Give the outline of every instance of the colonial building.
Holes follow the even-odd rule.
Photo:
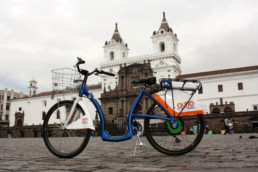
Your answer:
[[[45,115],[52,106],[59,101],[64,100],[71,100],[75,99],[78,95],[78,91],[70,91],[63,94],[57,94],[53,96],[51,96],[52,92],[50,90],[49,92],[45,92],[28,97],[30,96],[28,96],[23,98],[19,98],[12,100],[12,107],[10,111],[11,116],[10,119],[10,126],[21,126],[38,125],[42,125],[44,120]],[[100,97],[101,87],[101,85],[92,85],[94,86],[89,86],[89,87],[94,95],[98,98]],[[95,118],[95,111],[93,106],[87,98],[83,99],[84,103],[88,105],[86,106],[94,113],[93,115]]]
[[[198,101],[202,104],[206,106],[206,112],[211,113],[225,113],[229,112],[250,111],[257,111],[258,109],[258,66],[248,66],[250,67],[245,67],[229,69],[220,70],[180,75],[176,78],[187,79],[194,79],[202,81],[202,89],[198,92],[197,97]]]
[[[20,93],[14,92],[14,90],[8,91],[7,87],[6,89],[2,90],[0,90],[0,126],[9,126],[9,117],[11,113],[10,114],[11,104],[11,100],[18,98],[24,97],[25,96],[22,92]]]

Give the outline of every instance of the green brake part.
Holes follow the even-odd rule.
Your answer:
[[[178,134],[182,131],[183,127],[181,122],[177,117],[176,121],[178,124],[176,128],[172,128],[170,121],[166,121],[166,125],[168,130],[170,134],[175,134],[173,135]]]

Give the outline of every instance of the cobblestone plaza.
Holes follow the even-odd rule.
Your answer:
[[[45,146],[42,138],[34,138],[0,139],[0,143],[1,147],[0,152],[0,172],[11,171],[52,171],[56,172],[60,171],[92,171],[96,172],[121,171],[203,171],[216,171],[214,172],[231,171],[237,172],[244,171],[249,171],[251,172],[258,171],[258,138],[250,139],[249,136],[254,136],[258,137],[258,134],[244,134],[222,135],[216,134],[218,135],[205,135],[202,141],[198,147],[188,154],[180,156],[167,156],[156,151],[148,142],[144,137],[140,137],[146,146],[138,148],[135,157],[134,154],[134,150],[136,138],[128,141],[117,143],[103,142],[100,137],[92,137],[86,149],[79,155],[72,159],[61,159],[54,156],[49,152]]]

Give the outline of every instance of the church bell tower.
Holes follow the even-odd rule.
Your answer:
[[[179,39],[178,39],[176,34],[174,34],[172,29],[170,28],[165,16],[165,12],[163,12],[163,18],[160,26],[158,30],[153,32],[152,40],[153,48],[154,53],[166,53],[171,52],[175,54],[177,54],[177,48]]]
[[[35,79],[31,79],[33,80],[29,81],[30,85],[28,88],[29,88],[29,97],[36,95],[37,87],[38,89],[37,85],[37,81]]]
[[[124,43],[123,39],[122,39],[118,30],[118,26],[116,22],[115,30],[112,37],[110,41],[106,41],[104,47],[104,57],[106,62],[111,62],[116,60],[120,60],[128,57],[128,53],[129,49],[128,48],[127,43]]]

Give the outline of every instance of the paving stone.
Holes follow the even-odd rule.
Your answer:
[[[5,139],[1,138],[0,143],[1,147],[0,152],[0,171],[28,171],[57,172],[64,171],[68,172],[81,171],[107,172],[112,171],[164,171],[192,171],[196,172],[201,171],[227,172],[250,171],[258,171],[258,139],[249,139],[248,136],[253,135],[258,136],[258,134],[241,134],[242,138],[241,140],[238,133],[233,135],[205,135],[199,146],[191,152],[181,156],[167,156],[155,150],[148,142],[146,138],[142,137],[142,141],[145,143],[146,147],[137,148],[136,156],[133,155],[135,146],[136,138],[123,142],[118,143],[108,142],[103,142],[100,137],[92,138],[84,151],[79,155],[71,159],[60,159],[51,154],[45,146],[42,138]]]

